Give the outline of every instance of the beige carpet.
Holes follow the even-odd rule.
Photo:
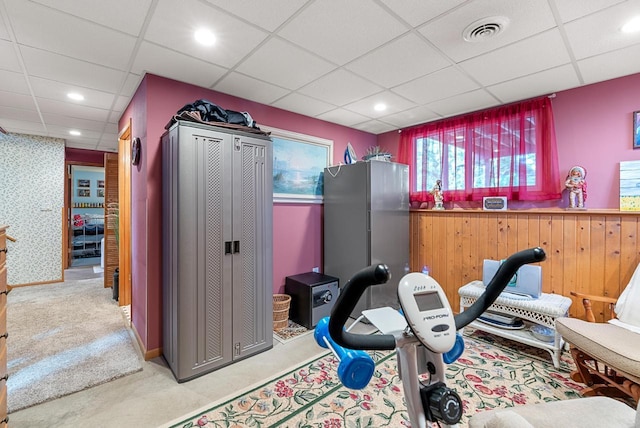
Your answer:
[[[8,296],[7,310],[8,352],[8,405],[9,413],[121,377],[142,369],[142,359],[133,341],[122,312],[112,298],[112,290],[104,288],[102,277],[52,284],[15,288]]]

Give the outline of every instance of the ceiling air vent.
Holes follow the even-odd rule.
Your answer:
[[[472,42],[483,42],[500,34],[505,30],[509,22],[508,18],[502,17],[488,17],[477,21],[467,26],[463,32],[463,37],[465,41]]]

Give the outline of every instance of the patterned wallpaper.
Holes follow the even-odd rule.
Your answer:
[[[62,270],[62,225],[63,221],[65,148],[63,139],[10,133],[6,135],[0,135],[0,224],[8,225],[7,233],[18,240],[14,243],[8,242],[7,264],[8,272],[8,284],[13,285],[61,280]]]

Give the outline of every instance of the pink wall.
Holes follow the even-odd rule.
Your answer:
[[[587,169],[588,197],[585,204],[588,209],[619,209],[619,161],[640,160],[640,150],[632,150],[632,112],[640,109],[640,74],[633,75],[556,93],[553,104],[560,173],[563,179],[573,165],[581,165]],[[539,203],[523,203],[509,202],[511,208],[559,207],[564,208],[568,206],[568,199],[565,190],[562,200]],[[397,146],[401,135],[396,130],[378,135],[378,144],[386,148]]]
[[[76,162],[98,164],[104,164],[104,156],[106,152],[93,150],[88,150],[75,148],[65,147],[65,161],[70,162]]]
[[[132,174],[133,268],[133,322],[147,350],[159,348],[162,342],[161,321],[161,161],[160,138],[168,121],[175,112],[184,105],[203,97],[227,109],[249,112],[259,125],[265,125],[327,139],[334,140],[334,164],[340,163],[347,142],[351,142],[358,154],[364,154],[368,146],[379,145],[395,155],[400,133],[394,131],[377,136],[191,85],[147,74],[120,121],[120,129],[132,118],[132,136],[141,138],[143,146],[141,165]],[[589,193],[586,208],[618,208],[619,161],[640,159],[640,150],[632,150],[631,121],[632,112],[640,109],[640,102],[637,96],[640,89],[640,74],[558,93],[553,102],[561,176],[575,163],[584,166],[588,172]],[[274,259],[273,292],[282,292],[285,276],[308,271],[318,265],[322,270],[322,206],[311,204],[274,204]],[[546,207],[566,207],[566,199],[536,205]],[[532,204],[512,204],[511,207],[530,208]]]
[[[640,74],[633,75],[558,93],[553,102],[560,172],[564,178],[573,165],[582,165],[587,171],[588,192],[585,207],[594,209],[603,208],[619,209],[619,161],[640,160],[640,150],[633,150],[632,141],[632,112],[640,109]],[[563,208],[568,205],[565,195]]]
[[[148,227],[147,218],[147,163],[150,158],[149,151],[146,146],[142,151],[140,157],[140,163],[136,166],[132,166],[131,175],[131,245],[132,269],[131,273],[132,283],[132,321],[139,336],[145,345],[146,349],[155,349],[149,346],[149,334],[148,325],[156,325],[157,319],[150,323],[148,319],[149,304],[161,305],[161,295],[158,303],[157,296],[152,293],[152,301],[148,301],[149,266],[148,262],[147,245]],[[123,130],[131,119],[131,136],[140,138],[143,143],[147,141],[147,117],[146,113],[147,97],[147,82],[145,78],[141,83],[119,122],[119,130]],[[162,265],[155,261],[153,265],[158,268]],[[155,247],[159,245],[154,241]]]
[[[133,323],[147,350],[159,348],[162,343],[162,288],[161,268],[162,264],[161,205],[161,157],[160,138],[173,114],[184,105],[203,98],[215,103],[226,109],[249,112],[258,124],[314,136],[334,141],[334,165],[342,159],[347,142],[351,142],[357,152],[362,155],[368,147],[376,144],[376,136],[368,133],[333,124],[195,86],[152,75],[146,75],[119,123],[121,129],[132,118],[132,136],[141,138],[142,154],[139,169],[132,172],[132,209],[133,223],[132,252],[134,256],[132,271]],[[322,268],[322,206],[317,204],[274,204],[273,234],[274,242],[273,293],[282,292],[286,276],[310,271],[315,266]]]

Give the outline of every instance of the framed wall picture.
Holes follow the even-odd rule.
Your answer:
[[[323,197],[323,179],[324,169],[331,164],[333,157],[333,141],[321,138],[268,127],[262,126],[263,130],[269,131],[273,142],[273,192],[274,202],[315,203],[322,203]]]
[[[90,188],[90,180],[88,179],[78,179],[77,182],[77,187],[80,188]]]
[[[640,148],[640,111],[637,111],[633,112],[633,148],[636,149]]]
[[[88,188],[78,188],[77,191],[77,196],[80,197],[90,197],[90,189]]]
[[[620,211],[640,211],[640,160],[636,161],[620,161]]]
[[[98,188],[97,191],[97,197],[104,198],[104,188]]]
[[[100,188],[104,188],[105,186],[105,180],[97,180],[97,187]]]

